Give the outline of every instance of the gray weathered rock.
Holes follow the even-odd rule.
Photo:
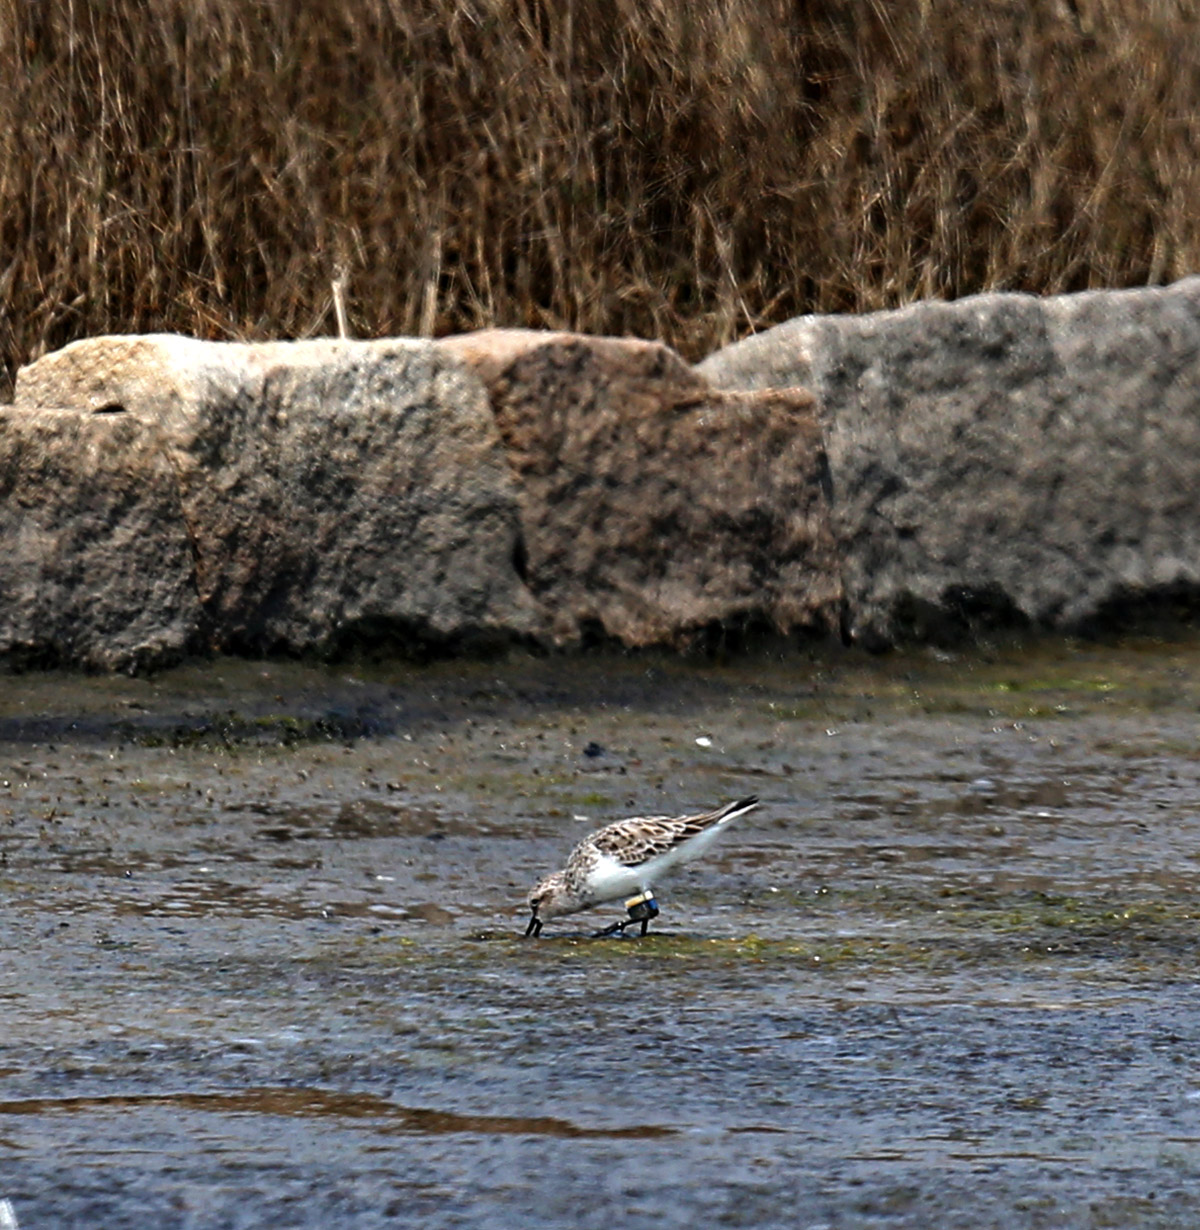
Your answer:
[[[866,643],[887,644],[899,637],[937,635],[991,617],[1066,628],[1088,623],[1120,603],[1200,585],[1200,277],[1162,289],[1090,293],[1046,299],[1000,293],[858,317],[803,317],[716,353],[696,369],[722,388],[759,389],[803,381],[818,393],[832,477],[835,531],[841,553],[850,631]]]
[[[410,341],[212,344],[171,337],[94,338],[49,356],[19,373],[16,405],[0,409],[0,654],[113,669],[155,665],[196,648],[329,652],[359,641],[405,645],[527,637],[568,646],[599,632],[629,645],[676,644],[750,625],[826,631],[839,621],[868,645],[955,632],[993,618],[1061,628],[1085,624],[1125,601],[1175,591],[1200,592],[1200,278],[1164,289],[1048,298],[998,294],[854,318],[804,318],[720,353],[693,370],[658,343],[497,330],[436,343]]]
[[[841,596],[829,525],[825,460],[811,394],[800,388],[752,394],[721,394],[693,373],[673,351],[655,342],[493,329],[439,343],[475,369],[487,385],[519,491],[528,585],[548,614],[556,643],[571,644],[597,630],[628,645],[687,644],[700,634],[754,625],[783,630],[836,628]]]
[[[205,621],[195,588],[192,555],[179,502],[178,486],[153,428],[126,416],[99,416],[77,411],[22,411],[0,406],[0,649],[10,660],[39,665],[72,664],[94,669],[130,669],[166,663],[202,646]]]
[[[48,356],[19,373],[11,422],[25,411],[62,406],[105,411],[91,430],[97,438],[127,417],[148,428],[158,443],[130,459],[129,489],[137,491],[141,467],[167,465],[177,485],[177,505],[191,550],[196,589],[214,647],[247,651],[328,651],[359,639],[405,643],[530,635],[539,630],[538,612],[512,563],[520,542],[516,494],[483,387],[466,369],[430,343],[413,341],[234,344],[157,336],[89,339]],[[120,622],[116,612],[104,613],[105,627]]]

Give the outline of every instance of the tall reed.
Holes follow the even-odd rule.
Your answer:
[[[171,329],[207,337],[262,338],[336,332],[330,285],[344,275],[350,328],[357,335],[436,334],[502,323],[663,338],[693,358],[744,333],[804,312],[862,310],[998,287],[1042,292],[1163,282],[1200,269],[1200,5],[1184,0],[912,0],[302,0],[0,0],[0,399],[18,364],[85,334]]]

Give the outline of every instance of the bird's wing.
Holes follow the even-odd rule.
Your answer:
[[[588,840],[596,849],[630,867],[635,867],[663,854],[709,827],[724,814],[725,808],[715,812],[673,818],[661,816],[638,817],[615,822],[598,831]]]

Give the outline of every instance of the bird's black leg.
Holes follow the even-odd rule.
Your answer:
[[[538,938],[542,929],[543,924],[535,912],[531,918],[525,934],[525,938]]]
[[[641,923],[640,938],[646,935],[649,921],[660,913],[652,892],[648,891],[625,902],[629,917],[611,925],[594,934],[592,938],[600,938],[615,934],[624,934],[625,928],[636,921]]]

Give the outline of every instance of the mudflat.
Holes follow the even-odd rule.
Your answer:
[[[1184,635],[1108,646],[1061,641],[953,654],[761,654],[719,664],[640,655],[329,667],[219,660],[140,679],[27,673],[0,678],[0,1188],[20,1226],[216,1227],[352,1225],[654,1227],[1178,1226],[1200,1220],[1200,750],[1200,638]],[[763,800],[707,857],[656,887],[661,913],[645,939],[589,939],[588,931],[621,917],[620,905],[548,924],[540,941],[524,941],[524,892],[588,831],[619,816],[703,809],[752,792]]]

